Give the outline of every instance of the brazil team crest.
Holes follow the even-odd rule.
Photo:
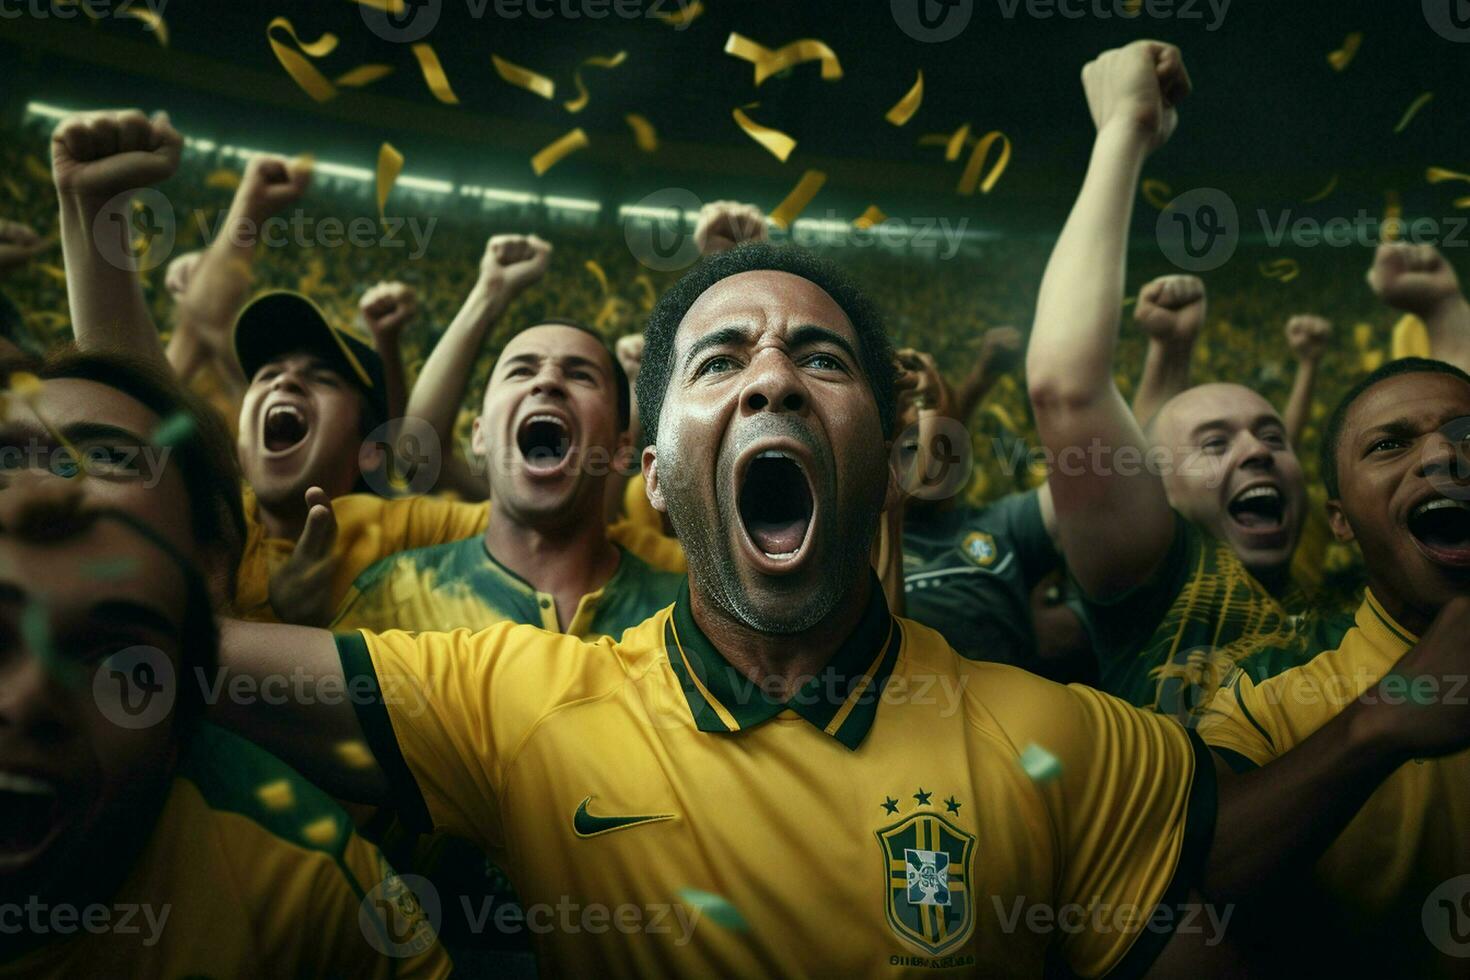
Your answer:
[[[994,562],[997,555],[997,550],[994,537],[990,533],[976,531],[968,534],[964,540],[961,549],[970,560],[981,566],[987,566]]]
[[[935,813],[917,812],[875,833],[884,854],[886,909],[889,925],[900,937],[935,955],[963,943],[970,935],[975,915],[970,889],[970,862],[976,838]]]

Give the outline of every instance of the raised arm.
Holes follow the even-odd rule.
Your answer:
[[[1196,339],[1205,319],[1206,293],[1202,279],[1187,275],[1171,275],[1154,279],[1141,290],[1134,311],[1135,321],[1149,339],[1144,369],[1133,403],[1133,414],[1141,425],[1147,425],[1167,402],[1190,387],[1192,360]]]
[[[1298,366],[1284,418],[1289,442],[1294,446],[1299,445],[1302,433],[1309,418],[1318,365],[1332,334],[1332,324],[1324,318],[1311,315],[1296,315],[1288,321],[1286,329],[1287,340]]]
[[[953,390],[950,408],[953,417],[966,426],[982,401],[1002,375],[1016,365],[1023,350],[1023,337],[1020,331],[1010,325],[990,328],[982,337],[978,356],[969,373]]]
[[[1028,387],[1042,441],[1055,460],[1048,480],[1060,543],[1070,569],[1088,594],[1103,599],[1143,582],[1165,556],[1173,535],[1173,518],[1160,477],[1141,466],[1115,466],[1122,452],[1141,460],[1148,442],[1112,375],[1119,326],[1129,225],[1142,164],[1148,154],[1168,140],[1177,123],[1176,105],[1190,92],[1190,81],[1178,48],[1157,42],[1140,41],[1104,54],[1083,69],[1083,83],[1098,135],[1085,181],[1044,274],[1027,356]]]
[[[408,397],[407,415],[428,421],[448,456],[454,447],[454,426],[473,368],[480,355],[489,328],[501,317],[511,301],[545,275],[552,249],[551,244],[535,236],[497,235],[488,240],[478,277],[459,312],[434,347]]]
[[[138,275],[140,263],[132,248],[135,193],[171,177],[177,171],[183,140],[162,111],[150,118],[137,110],[110,110],[72,115],[58,123],[51,140],[52,170],[59,202],[61,239],[73,328],[78,346],[84,350],[120,350],[167,368],[157,328],[148,309]],[[144,212],[146,221],[169,221],[174,217],[149,206]]]
[[[367,694],[349,689],[332,633],[308,627],[220,620],[220,694],[211,707],[210,720],[234,730],[271,751],[335,797],[361,803],[383,803],[389,786],[383,771],[371,754],[356,712],[355,702]]]
[[[1379,247],[1366,279],[1375,294],[1390,307],[1416,315],[1424,322],[1430,341],[1432,357],[1470,371],[1470,305],[1461,291],[1455,270],[1434,246],[1399,243],[1383,243]]]
[[[400,344],[403,329],[418,313],[417,291],[407,283],[395,282],[378,282],[362,296],[359,303],[359,312],[373,339],[376,351],[382,359],[389,419],[400,419],[406,412],[407,391],[406,376]]]

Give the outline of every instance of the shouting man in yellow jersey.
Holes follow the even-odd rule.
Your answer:
[[[1470,626],[1470,472],[1466,449],[1470,428],[1470,376],[1445,362],[1407,359],[1386,364],[1350,391],[1332,417],[1324,435],[1322,469],[1330,495],[1329,510],[1336,535],[1361,546],[1371,584],[1352,631],[1305,664],[1286,670],[1268,651],[1242,661],[1214,702],[1199,731],[1208,743],[1238,770],[1272,778],[1275,760],[1301,744],[1342,736],[1346,728],[1334,718],[1362,714],[1358,699],[1426,714],[1431,704],[1463,705],[1470,701],[1462,651],[1450,672],[1425,661],[1422,650],[1405,657],[1411,646],[1436,639],[1464,651]],[[1470,757],[1460,730],[1458,753],[1434,759],[1438,745],[1392,745],[1389,753],[1360,752],[1388,777],[1310,871],[1305,868],[1276,902],[1277,960],[1329,974],[1466,977],[1470,958]],[[1302,952],[1300,936],[1332,937]]]
[[[895,412],[892,352],[874,308],[841,274],[803,252],[752,243],[704,261],[660,300],[649,321],[638,399],[652,443],[642,455],[648,493],[689,548],[690,577],[677,602],[621,636],[592,643],[522,625],[444,633],[333,634],[295,627],[225,623],[225,664],[252,677],[295,672],[358,692],[349,704],[308,695],[271,706],[224,699],[219,716],[291,759],[339,796],[396,803],[420,822],[479,841],[508,872],[525,906],[545,971],[557,975],[1040,976],[1050,959],[1080,975],[1129,974],[1222,956],[1225,910],[1189,902],[1212,835],[1216,770],[1202,744],[1177,724],[1082,687],[1065,688],[1006,666],[964,661],[931,629],[890,615],[866,558],[881,510],[898,492],[887,443]],[[1107,62],[1116,93],[1108,111],[1123,121],[1140,105],[1163,116],[1161,84],[1184,78],[1177,50],[1151,44]],[[372,765],[344,766],[332,747],[358,737],[372,746]]]
[[[220,540],[239,542],[239,506],[226,434],[164,374],[112,357],[65,355],[40,364],[0,365],[0,386],[27,392],[8,399],[0,430],[0,593],[0,977],[155,976],[445,976],[449,965],[425,916],[399,899],[407,890],[337,806],[283,764],[251,744],[199,720],[216,674],[216,633],[205,575]]]

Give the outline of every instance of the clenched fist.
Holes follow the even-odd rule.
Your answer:
[[[1332,332],[1332,325],[1326,318],[1313,315],[1299,315],[1291,317],[1286,326],[1286,336],[1290,349],[1298,361],[1315,363],[1321,358],[1330,340]]]
[[[716,201],[705,205],[701,210],[696,223],[694,236],[701,255],[709,255],[725,251],[745,241],[763,241],[767,239],[767,230],[764,213],[757,206],[733,201]]]
[[[418,303],[416,290],[410,284],[395,282],[378,282],[365,293],[360,300],[359,309],[363,320],[380,348],[382,340],[395,338],[403,328],[417,313]]]
[[[182,136],[170,125],[167,113],[159,112],[150,118],[137,110],[111,110],[72,115],[61,121],[52,133],[52,172],[58,194],[101,203],[120,193],[157,184],[176,173],[183,144]]]
[[[195,272],[204,256],[204,252],[197,250],[179,256],[172,260],[167,267],[165,278],[166,289],[175,302],[179,302],[187,293]]]
[[[259,222],[271,217],[300,200],[310,185],[312,172],[310,163],[301,159],[291,160],[278,156],[260,156],[249,160],[235,197],[235,208],[241,212],[240,216]]]
[[[1376,295],[1391,307],[1423,317],[1430,315],[1443,303],[1459,295],[1460,289],[1455,271],[1434,246],[1402,243],[1383,243],[1377,249],[1373,265],[1367,273],[1367,281]]]
[[[481,265],[481,279],[484,284],[505,294],[507,300],[515,297],[542,278],[548,267],[553,245],[534,235],[497,235],[489,239]]]
[[[1206,292],[1203,282],[1198,277],[1186,275],[1170,275],[1158,278],[1145,285],[1139,294],[1134,313],[1135,320],[1149,338],[1165,343],[1184,343],[1194,340],[1203,324],[1206,310]]]
[[[1178,124],[1177,106],[1191,93],[1192,84],[1180,50],[1172,45],[1156,41],[1142,40],[1104,53],[1083,68],[1082,79],[1090,111],[1099,133],[1112,126],[1120,126],[1144,140],[1147,149],[1152,151],[1168,141]]]
[[[639,373],[645,345],[645,338],[642,333],[623,336],[616,341],[615,348],[615,354],[631,384],[635,381]]]

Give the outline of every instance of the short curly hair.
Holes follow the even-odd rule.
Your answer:
[[[734,275],[754,271],[780,271],[804,278],[825,291],[847,316],[857,336],[859,360],[874,397],[885,437],[891,437],[896,414],[894,351],[877,308],[853,281],[834,265],[801,248],[760,242],[749,242],[704,259],[664,293],[652,310],[645,331],[645,346],[636,387],[638,407],[646,442],[655,443],[662,405],[674,368],[674,338],[678,327],[699,297],[715,284]]]

